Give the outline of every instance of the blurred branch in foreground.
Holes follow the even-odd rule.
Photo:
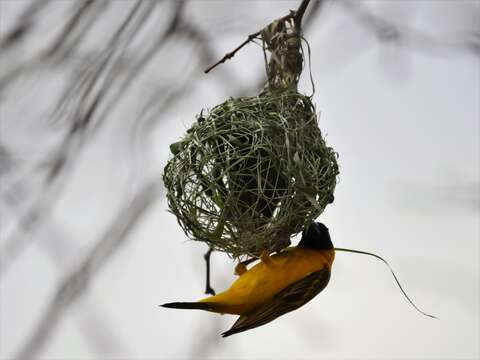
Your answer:
[[[48,4],[50,0],[43,1],[35,1],[26,6],[22,13],[19,15],[15,25],[6,35],[0,38],[0,50],[5,51],[10,47],[14,46],[23,40],[25,37],[31,30],[35,22],[37,14],[43,10]]]
[[[114,323],[103,310],[102,303],[93,294],[83,298],[74,314],[77,321],[78,328],[89,347],[99,356],[103,354],[126,354],[127,352],[121,340],[115,330]],[[60,274],[70,272],[71,260],[78,256],[78,252],[81,242],[67,231],[63,231],[63,227],[57,224],[58,219],[50,219],[49,224],[43,224],[43,230],[47,230],[47,234],[37,242],[42,250],[51,260],[56,266]],[[11,248],[4,248],[0,256],[0,270],[8,268],[9,260],[15,259],[18,254],[12,254],[12,251],[21,251],[30,237],[27,224],[24,224],[22,235],[17,238],[15,242],[9,243]],[[25,184],[18,184],[15,191],[11,191],[5,194],[5,201],[9,206],[10,213],[17,213],[21,210],[16,208],[21,201],[21,198],[30,196],[29,186],[21,186]]]
[[[105,307],[99,295],[94,292],[88,292],[87,295],[80,298],[72,314],[75,318],[77,328],[94,354],[98,357],[104,357],[107,355],[118,354],[124,356],[129,353],[124,340],[118,332],[117,324],[117,320],[108,315],[108,307]],[[81,241],[66,226],[62,226],[61,222],[57,219],[53,218],[50,225],[46,225],[39,234],[41,238],[38,244],[44,254],[46,254],[55,266],[60,274],[67,274],[71,271],[72,259],[78,259],[78,255],[82,248]]]
[[[396,24],[372,13],[362,2],[358,1],[347,0],[338,2],[350,13],[365,27],[373,31],[381,42],[388,43],[392,43],[399,46],[406,46],[416,50],[438,53],[451,53],[456,51],[465,52],[470,52],[476,56],[480,56],[480,23],[478,19],[480,16],[480,11],[476,10],[477,14],[476,28],[468,32],[453,34],[447,39],[427,34],[404,25]]]
[[[63,315],[88,288],[90,283],[101,269],[126,242],[134,229],[158,197],[159,182],[155,179],[153,183],[149,183],[139,190],[133,199],[127,202],[107,231],[95,242],[95,246],[79,265],[59,286],[54,296],[32,334],[14,358],[19,359],[32,359],[40,352],[59,323]]]
[[[51,209],[60,195],[81,153],[99,133],[100,127],[105,125],[109,119],[108,115],[119,101],[120,96],[127,93],[127,84],[121,81],[125,77],[118,70],[122,57],[126,50],[126,44],[136,35],[152,13],[155,2],[149,2],[142,8],[142,1],[137,1],[107,44],[105,51],[85,65],[73,77],[57,104],[52,121],[61,121],[66,127],[55,147],[47,154],[47,158],[31,169],[32,172],[45,174],[42,190],[32,196],[37,199],[17,218],[18,230],[8,238],[0,253],[2,257],[0,272],[1,277],[9,266],[30,242],[35,240],[34,232],[48,217]],[[17,185],[29,178],[32,174],[27,174],[14,183]],[[133,81],[130,73],[126,75],[128,82]],[[66,29],[71,31],[72,27],[67,25]],[[74,13],[72,17],[77,17],[79,13]],[[7,191],[2,190],[2,196]],[[76,24],[79,20],[71,21]],[[65,34],[64,38],[69,37]]]

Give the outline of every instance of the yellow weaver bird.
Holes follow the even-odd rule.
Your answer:
[[[223,337],[248,330],[268,323],[281,316],[302,306],[311,300],[323,290],[329,282],[332,264],[334,260],[336,251],[342,251],[372,256],[384,262],[390,270],[397,284],[405,297],[416,310],[426,316],[436,318],[420,310],[407,295],[387,261],[375,254],[363,251],[340,248],[334,248],[327,227],[320,223],[313,223],[303,232],[301,240],[297,246],[287,248],[272,256],[264,252],[260,257],[260,262],[248,270],[243,262],[238,264],[234,271],[240,277],[224,292],[200,300],[196,302],[177,302],[162,304],[164,308],[197,309],[220,313],[236,314],[240,316],[231,328],[222,334]]]
[[[185,309],[199,309],[219,313],[235,314],[240,316],[231,329],[223,333],[224,337],[266,324],[279,317],[304,305],[321,292],[328,284],[335,255],[335,251],[327,227],[320,223],[313,223],[303,234],[298,246],[287,248],[271,256],[265,252],[260,256],[260,262],[247,271],[245,264],[240,263],[235,269],[235,273],[240,276],[226,291],[200,300],[196,302],[176,302],[163,304],[162,307]]]

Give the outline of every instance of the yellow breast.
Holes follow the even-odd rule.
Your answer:
[[[326,267],[330,268],[334,259],[334,250],[329,250],[321,251],[298,247],[289,248],[271,257],[271,263],[260,262],[243,274],[225,291],[215,296],[200,300],[206,302],[218,304],[213,311],[225,313],[237,314],[241,315],[246,313],[270,300],[273,296],[291,284],[303,278],[312,272],[317,271]]]

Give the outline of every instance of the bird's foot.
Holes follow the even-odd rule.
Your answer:
[[[216,295],[216,293],[213,288],[211,288],[208,284],[205,291],[205,294],[208,294],[214,296]]]
[[[261,262],[265,263],[267,265],[273,265],[273,262],[269,254],[270,253],[265,250],[261,252],[260,258]]]
[[[241,262],[235,266],[234,273],[235,275],[240,276],[246,272],[247,270],[247,269],[246,265]]]

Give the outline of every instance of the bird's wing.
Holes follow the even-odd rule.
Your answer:
[[[330,268],[326,268],[312,273],[290,285],[275,295],[272,300],[258,307],[249,313],[240,317],[229,330],[221,335],[224,337],[263,325],[275,319],[280,316],[298,308],[305,304],[321,292],[328,284],[330,277]]]

